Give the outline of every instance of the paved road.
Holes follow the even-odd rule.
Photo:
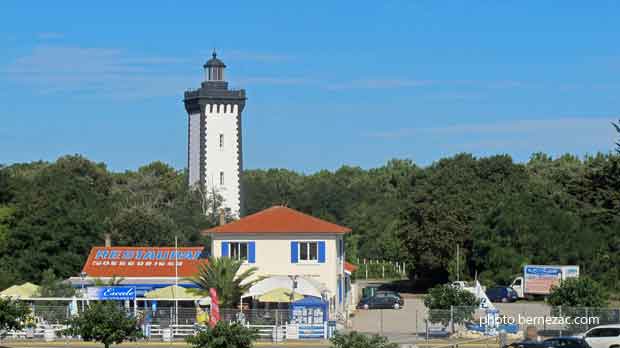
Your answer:
[[[397,310],[390,309],[382,310],[357,310],[352,320],[352,330],[368,333],[372,333],[383,334],[396,341],[402,340],[409,342],[416,340],[424,336],[426,329],[426,319],[428,312],[421,297],[405,297],[405,303],[404,308]],[[500,310],[500,314],[516,317],[519,315],[526,316],[540,316],[549,315],[549,307],[545,304],[541,302],[518,302],[505,304],[500,303],[494,305]],[[449,311],[445,312],[447,322],[449,319]],[[439,329],[439,325],[433,325],[432,329]],[[476,315],[482,315],[482,312]]]

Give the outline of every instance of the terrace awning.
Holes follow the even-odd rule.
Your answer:
[[[260,281],[250,288],[250,290],[242,296],[242,298],[253,297],[259,297],[271,291],[278,289],[286,289],[292,291],[293,287],[293,280],[287,276],[271,276]],[[328,290],[318,282],[304,277],[297,277],[296,282],[297,282],[297,286],[294,291],[297,294],[305,296],[311,296],[321,298],[323,293]]]

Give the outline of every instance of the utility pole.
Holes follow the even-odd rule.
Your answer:
[[[461,280],[460,279],[460,275],[459,254],[459,244],[457,244],[456,249],[456,265],[457,277],[457,281]]]

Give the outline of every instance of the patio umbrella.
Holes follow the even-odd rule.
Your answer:
[[[193,292],[186,288],[174,285],[150,291],[143,296],[148,299],[154,299],[161,298],[170,299],[174,298],[181,299],[199,299],[203,297]]]
[[[303,294],[297,293],[292,293],[292,289],[280,288],[276,288],[258,297],[259,302],[272,302],[287,303],[299,300],[304,298]]]
[[[30,283],[25,283],[21,285],[15,285],[8,288],[1,292],[0,293],[0,297],[23,298],[30,298],[39,296],[40,292],[40,286]]]

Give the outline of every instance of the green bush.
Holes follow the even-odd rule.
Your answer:
[[[20,302],[14,301],[10,299],[0,299],[0,333],[4,331],[17,330],[21,329],[24,323],[27,319],[30,312],[30,309],[24,304]]]
[[[334,337],[330,339],[333,348],[396,348],[399,346],[395,343],[389,343],[387,338],[379,335],[369,336],[354,331],[347,334],[341,334],[337,333]]]
[[[249,348],[253,346],[253,342],[258,338],[257,332],[255,330],[247,328],[237,323],[233,323],[231,324],[220,320],[213,328],[209,327],[193,336],[187,337],[186,341],[194,347],[197,348]]]
[[[555,306],[582,307],[606,307],[607,305],[608,296],[601,285],[599,283],[588,277],[581,277],[577,278],[570,278],[565,280],[558,286],[553,287],[549,296],[548,301],[550,305]]]
[[[429,322],[440,322],[446,325],[450,320],[450,315],[446,311],[452,310],[452,318],[456,324],[472,319],[476,308],[480,305],[474,294],[462,289],[457,288],[448,284],[436,286],[430,289],[424,300],[424,304],[429,310]]]

